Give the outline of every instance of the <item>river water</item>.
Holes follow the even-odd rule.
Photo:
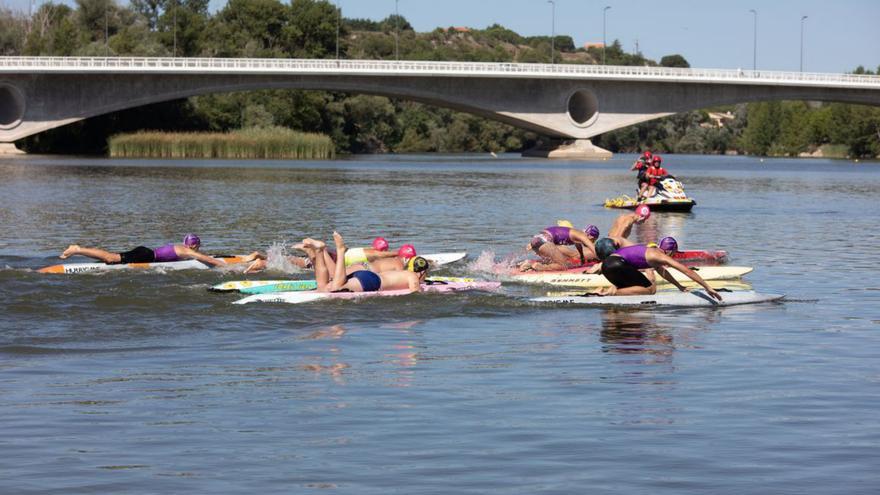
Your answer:
[[[123,251],[139,244],[156,247],[194,230],[208,253],[240,253],[311,237],[326,238],[337,228],[356,247],[381,234],[395,246],[412,240],[421,252],[469,251],[469,259],[442,273],[492,278],[494,266],[521,256],[530,236],[561,218],[606,229],[618,212],[602,208],[604,198],[633,192],[632,156],[619,155],[607,162],[555,162],[507,156],[381,156],[324,162],[139,161],[30,157],[0,160],[0,493],[560,493],[718,493],[866,494],[880,491],[880,274],[875,257],[880,240],[880,163],[668,155],[665,162],[699,204],[691,214],[655,213],[633,237],[676,236],[682,248],[727,249],[731,264],[756,267],[746,278],[758,291],[788,294],[786,303],[716,309],[636,310],[553,308],[523,301],[549,289],[505,283],[499,293],[438,294],[302,305],[231,305],[236,295],[208,293],[209,285],[243,277],[221,270],[43,276],[32,269],[58,262],[56,256],[71,242]]]

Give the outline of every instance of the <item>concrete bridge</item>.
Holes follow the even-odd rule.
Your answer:
[[[86,118],[143,105],[204,94],[265,89],[308,89],[372,94],[412,100],[484,116],[555,138],[554,146],[535,154],[547,156],[611,156],[608,152],[592,146],[589,138],[609,131],[680,112],[726,104],[771,100],[808,100],[880,105],[880,77],[862,75],[652,67],[408,61],[271,59],[0,57],[0,143],[7,143]]]

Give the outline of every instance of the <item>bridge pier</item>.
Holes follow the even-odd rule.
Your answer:
[[[20,150],[16,147],[14,143],[0,143],[0,155],[12,155],[25,154],[25,152]]]
[[[555,139],[545,142],[541,142],[537,146],[522,153],[523,157],[536,157],[556,159],[605,160],[612,157],[612,153],[609,151],[592,144],[591,139]]]

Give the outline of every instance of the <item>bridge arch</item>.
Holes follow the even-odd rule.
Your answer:
[[[25,113],[25,97],[19,88],[12,84],[0,80],[0,130],[6,130],[13,129],[21,123]]]

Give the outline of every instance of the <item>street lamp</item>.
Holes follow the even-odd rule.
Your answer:
[[[175,0],[174,4],[173,19],[173,52],[172,57],[176,57],[177,39],[177,0]]]
[[[109,58],[109,14],[107,9],[105,7],[105,56]]]
[[[548,3],[552,5],[552,13],[551,36],[551,64],[555,63],[554,62],[555,40],[555,0],[548,0]]]
[[[611,6],[605,6],[603,10],[603,65],[606,65],[606,47],[607,43],[606,38],[606,14],[609,9],[611,9]]]
[[[755,9],[751,9],[748,11],[754,14],[754,18],[753,41],[753,71],[756,71],[756,65],[757,43],[757,22],[758,14]]]
[[[399,19],[398,6],[399,0],[395,0],[395,50],[396,60],[400,61],[399,60]]]
[[[340,34],[341,14],[341,6],[337,4],[337,12],[336,35],[336,59],[339,60],[339,38]]]
[[[803,72],[803,64],[804,42],[804,22],[809,16],[802,16],[800,26],[800,72]]]

